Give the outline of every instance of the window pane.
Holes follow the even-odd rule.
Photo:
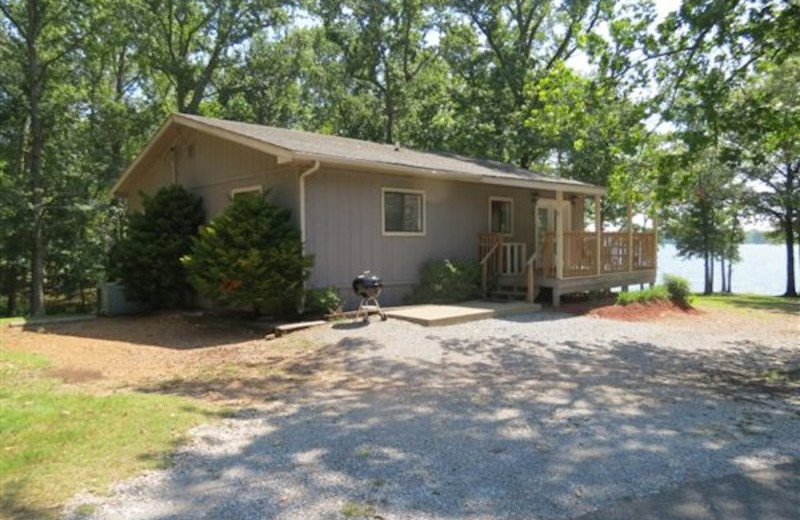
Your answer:
[[[390,232],[398,232],[403,231],[403,193],[387,192],[384,194],[385,198],[385,231]]]
[[[397,192],[384,192],[385,232],[422,232],[423,198],[421,194],[416,194]]]
[[[511,234],[511,221],[512,217],[511,212],[511,202],[494,200],[495,201],[491,201],[491,231],[496,233]]]
[[[252,190],[242,191],[234,193],[232,198],[235,200],[242,198],[256,198],[261,196],[261,191],[256,189]]]

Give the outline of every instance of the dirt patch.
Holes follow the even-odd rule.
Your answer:
[[[691,307],[685,306],[680,306],[670,301],[660,301],[662,302],[639,303],[635,303],[627,305],[607,305],[593,309],[587,314],[599,318],[626,321],[656,321],[668,317],[692,317],[701,314],[701,312]]]
[[[65,383],[80,383],[102,379],[103,379],[103,375],[100,371],[83,369],[68,367],[63,367],[65,368],[51,369],[46,372],[48,376],[60,379]]]
[[[0,328],[0,348],[36,352],[48,358],[52,364],[48,374],[72,385],[102,393],[133,389],[141,391],[169,393],[240,404],[273,399],[276,394],[332,374],[337,357],[302,332],[267,341],[263,334],[244,327],[199,322],[195,316],[176,313],[166,313],[152,316],[105,318],[79,323],[55,324],[33,330]]]
[[[586,315],[598,318],[633,322],[648,321],[658,321],[668,318],[677,318],[696,317],[702,315],[702,311],[686,306],[680,306],[668,301],[644,303],[635,303],[627,305],[618,305],[608,301],[599,302],[577,302],[564,305],[560,310],[574,314]]]

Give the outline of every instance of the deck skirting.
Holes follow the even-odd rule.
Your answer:
[[[553,293],[553,306],[559,306],[561,295],[578,292],[598,290],[605,290],[617,287],[626,288],[631,285],[644,284],[652,284],[656,283],[657,273],[655,269],[649,269],[614,273],[608,273],[600,275],[577,277],[560,279],[552,278],[537,278],[537,284],[541,287],[551,288]]]

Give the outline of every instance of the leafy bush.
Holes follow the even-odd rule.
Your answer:
[[[662,285],[657,285],[655,287],[640,291],[636,291],[622,292],[617,295],[616,303],[619,305],[627,305],[635,303],[649,303],[661,301],[668,301],[670,298],[666,287]]]
[[[328,287],[324,288],[307,290],[305,298],[305,312],[314,315],[323,315],[330,314],[341,311],[343,303],[341,296],[335,287]]]
[[[304,292],[303,284],[313,263],[311,256],[303,256],[299,233],[292,225],[289,210],[278,207],[268,202],[265,195],[236,198],[224,213],[200,230],[198,237],[194,239],[190,254],[183,258],[191,283],[200,294],[221,305],[248,306],[255,312],[281,315],[294,314],[298,311]]]
[[[426,262],[420,270],[420,280],[419,284],[412,293],[412,301],[419,303],[449,303],[469,300],[480,297],[481,293],[480,286],[480,265],[477,261],[443,259]]]
[[[675,303],[681,305],[689,305],[692,300],[692,294],[689,280],[683,277],[675,275],[668,274],[664,276],[664,284],[669,294],[669,298]]]
[[[186,271],[181,263],[181,257],[189,251],[194,237],[204,220],[202,201],[177,184],[160,189],[153,197],[142,195],[144,212],[132,214],[129,219],[127,236],[116,244],[111,253],[110,277],[121,280],[125,288],[127,297],[151,308],[172,308],[186,304],[191,294],[191,288],[187,281]]]

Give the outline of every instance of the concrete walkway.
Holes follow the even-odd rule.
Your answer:
[[[579,518],[582,520],[800,520],[800,461],[761,471],[727,476],[707,481],[687,484],[673,491],[622,503],[609,509],[601,510]]]
[[[403,306],[386,309],[386,314],[390,317],[426,326],[439,326],[452,325],[490,318],[533,312],[541,310],[541,305],[522,302],[473,301],[457,304],[432,304]]]

